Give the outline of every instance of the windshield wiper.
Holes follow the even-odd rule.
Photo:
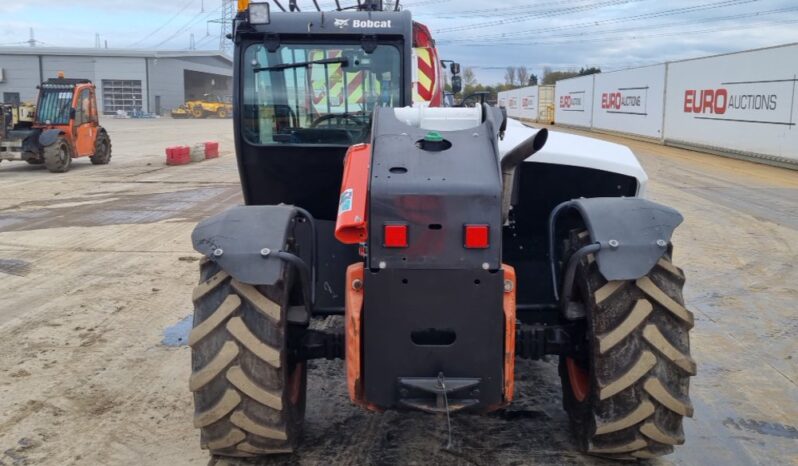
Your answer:
[[[312,65],[319,65],[340,64],[344,67],[348,66],[349,60],[345,57],[339,57],[337,58],[331,58],[312,61],[296,63],[289,63],[265,67],[254,68],[254,72],[269,71],[279,71],[288,69],[308,67]]]

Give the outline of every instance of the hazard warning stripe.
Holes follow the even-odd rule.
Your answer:
[[[315,110],[320,113],[333,113],[346,111],[347,106],[364,105],[369,97],[375,97],[380,95],[382,86],[378,78],[368,71],[348,72],[339,64],[331,64],[326,66],[320,65],[312,65],[309,79],[312,92],[309,98]],[[309,53],[309,59],[313,61],[325,58],[337,58],[343,56],[343,50],[329,50],[325,52],[318,49]]]
[[[347,90],[348,102],[359,104],[365,102],[363,89],[362,85],[364,81],[364,72],[362,71],[352,74],[348,74],[348,83]]]

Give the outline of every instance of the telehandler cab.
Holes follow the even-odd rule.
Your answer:
[[[110,139],[105,129],[100,126],[96,101],[96,89],[90,80],[82,79],[70,79],[60,76],[49,80],[39,85],[39,95],[32,124],[23,124],[9,125],[7,119],[0,119],[0,160],[23,160],[32,165],[45,165],[50,172],[66,172],[70,169],[73,158],[89,157],[93,165],[104,165],[110,163],[112,146]]]
[[[681,297],[685,274],[672,263],[671,233],[683,221],[679,212],[644,199],[647,176],[630,150],[624,146],[527,127],[488,105],[443,109],[442,67],[427,27],[413,21],[409,11],[385,10],[380,0],[366,0],[332,12],[302,11],[297,2],[253,3],[241,0],[235,26],[234,122],[238,165],[246,203],[201,222],[192,235],[194,247],[205,256],[193,295],[192,370],[189,385],[195,400],[194,426],[201,429],[201,446],[221,456],[258,456],[299,450],[306,403],[307,360],[345,358],[347,388],[352,402],[369,410],[410,409],[436,413],[497,411],[513,402],[516,359],[558,355],[564,402],[578,447],[584,452],[616,459],[648,458],[666,454],[683,441],[682,417],[693,415],[687,387],[697,368],[690,356],[688,333],[694,322]],[[345,331],[312,329],[313,319],[344,315]]]

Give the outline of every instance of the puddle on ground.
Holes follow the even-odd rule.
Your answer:
[[[211,215],[226,207],[240,202],[240,188],[236,185],[222,187],[203,187],[174,192],[141,194],[122,194],[102,200],[94,199],[90,202],[78,202],[66,203],[62,200],[55,199],[51,201],[33,203],[42,205],[38,209],[23,211],[0,211],[0,232],[69,227],[84,227],[127,224],[143,224],[154,223],[176,218],[186,221],[198,221]]]
[[[24,277],[28,275],[32,269],[32,265],[28,262],[20,260],[10,259],[0,259],[0,273],[2,273]]]
[[[189,315],[174,325],[167,327],[164,331],[164,337],[161,342],[161,344],[174,347],[187,346],[188,337],[193,325],[193,316]]]
[[[765,435],[773,436],[791,439],[798,439],[798,429],[793,426],[770,422],[760,421],[740,418],[736,419],[729,417],[723,423],[724,426],[741,430],[745,430]]]

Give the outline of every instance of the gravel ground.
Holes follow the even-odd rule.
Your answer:
[[[22,163],[0,163],[0,408],[0,466],[33,464],[78,465],[150,464],[154,465],[239,464],[207,457],[191,424],[193,409],[188,387],[190,351],[182,342],[191,312],[190,294],[197,278],[198,256],[191,248],[189,234],[198,220],[242,201],[232,149],[231,121],[113,120],[104,120],[115,145],[111,165],[95,167],[82,158],[68,174],[56,174]],[[699,370],[691,388],[696,418],[686,421],[687,444],[655,464],[798,464],[798,367],[796,363],[798,255],[798,173],[755,164],[609,136],[595,136],[632,146],[650,175],[650,198],[681,210],[686,219],[675,235],[675,261],[687,273],[686,301],[697,316],[692,343]],[[560,402],[560,386],[554,361],[522,362],[518,365],[516,403],[506,410],[483,417],[459,414],[453,417],[453,449],[446,450],[446,418],[414,413],[371,414],[353,407],[347,400],[342,362],[313,361],[310,368],[306,434],[299,454],[261,462],[267,464],[325,465],[330,464],[602,464],[575,451]],[[162,154],[164,146],[218,139],[225,153],[220,159],[182,167],[165,167]]]

